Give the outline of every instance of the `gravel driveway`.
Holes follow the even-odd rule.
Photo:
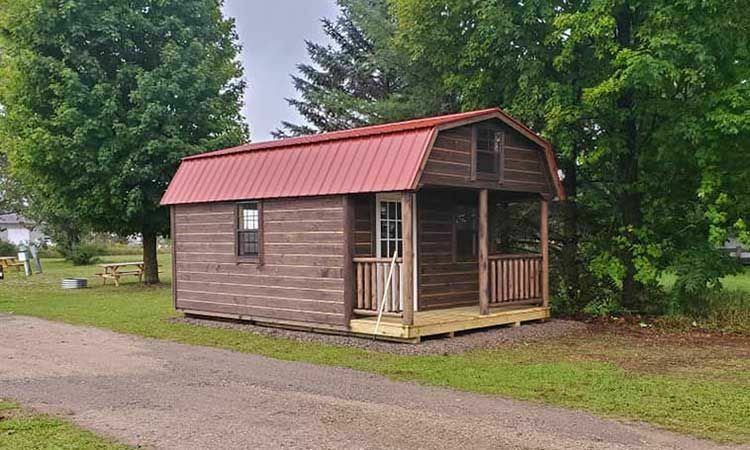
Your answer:
[[[27,317],[0,315],[0,397],[13,399],[39,410],[67,415],[74,422],[125,443],[157,448],[203,449],[210,448],[414,448],[622,449],[643,448],[695,449],[720,448],[713,444],[658,430],[641,424],[625,424],[567,410],[401,382],[351,370],[280,361],[252,355],[122,335],[99,329],[74,326]]]

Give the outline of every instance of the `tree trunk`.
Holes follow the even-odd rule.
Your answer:
[[[630,244],[635,244],[638,238],[629,229],[639,229],[643,225],[641,193],[635,188],[638,178],[638,151],[635,141],[635,123],[631,123],[628,135],[633,137],[628,139],[629,151],[627,152],[628,156],[622,159],[620,169],[627,187],[621,195],[620,201],[623,223],[627,230],[626,235]],[[625,275],[623,281],[622,306],[630,309],[639,310],[643,305],[644,285],[636,279],[637,270],[635,266],[634,257],[631,249],[625,249],[622,254],[623,263],[625,267]]]
[[[560,268],[566,291],[567,296],[576,308],[586,306],[582,304],[577,304],[580,296],[578,254],[578,245],[579,241],[578,230],[578,206],[576,201],[577,189],[577,169],[576,165],[577,151],[571,156],[570,161],[563,166],[563,172],[565,176],[563,183],[567,198],[560,204],[563,218],[561,260]]]
[[[157,237],[156,233],[150,232],[142,232],[143,251],[144,273],[143,283],[148,284],[155,284],[159,283],[159,278],[157,254]]]
[[[638,239],[631,230],[638,230],[643,223],[641,194],[637,185],[639,178],[639,163],[638,128],[635,116],[635,97],[633,91],[629,89],[623,93],[618,102],[618,107],[623,111],[625,118],[622,124],[622,129],[625,145],[624,151],[620,154],[618,162],[618,171],[620,175],[621,183],[624,188],[617,201],[622,214],[622,223],[626,230],[626,235],[629,244],[634,244]],[[625,267],[622,292],[622,307],[636,310],[642,308],[645,288],[643,284],[636,279],[637,270],[635,266],[634,257],[631,248],[626,248],[621,253],[621,259]],[[626,2],[617,9],[615,14],[617,25],[617,38],[621,48],[635,48],[633,28],[637,12]]]

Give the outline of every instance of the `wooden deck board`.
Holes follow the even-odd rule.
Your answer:
[[[489,314],[484,316],[480,315],[478,306],[459,307],[416,312],[414,318],[414,324],[410,326],[403,325],[400,317],[383,317],[377,332],[378,336],[412,341],[426,336],[451,333],[461,331],[507,324],[517,324],[525,321],[545,319],[550,317],[549,308],[539,306],[515,305],[509,306],[492,307]],[[350,321],[350,330],[356,334],[375,335],[376,317],[359,317]]]

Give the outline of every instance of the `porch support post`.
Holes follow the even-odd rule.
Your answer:
[[[547,308],[549,304],[549,259],[548,236],[548,198],[543,197],[540,204],[541,217],[540,224],[540,241],[542,260],[542,271],[541,275],[542,293],[542,305]]]
[[[478,214],[479,218],[478,237],[478,261],[479,265],[478,269],[479,277],[479,297],[480,315],[485,315],[489,314],[489,261],[488,210],[488,192],[486,188],[479,191],[479,201]]]
[[[414,256],[413,215],[413,202],[414,194],[410,192],[404,192],[402,195],[402,243],[403,265],[402,272],[403,312],[402,317],[403,325],[413,325],[414,321],[414,266],[415,260]]]

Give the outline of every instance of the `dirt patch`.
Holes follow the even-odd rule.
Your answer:
[[[177,322],[214,328],[233,329],[259,335],[285,338],[305,342],[311,342],[352,347],[366,350],[405,355],[440,355],[457,354],[478,349],[489,349],[508,344],[541,342],[579,335],[586,332],[590,326],[582,322],[567,320],[552,320],[545,322],[536,322],[526,323],[519,327],[503,326],[459,333],[452,338],[441,336],[427,338],[418,344],[409,344],[379,340],[366,337],[326,334],[261,326],[244,322],[207,319],[192,317],[181,317],[172,320]]]
[[[564,336],[557,340],[537,347],[538,352],[549,358],[576,361],[599,361],[613,363],[626,370],[645,373],[661,373],[682,374],[697,378],[742,382],[750,382],[750,337],[739,335],[732,335],[709,333],[699,331],[683,332],[670,332],[656,328],[645,328],[607,324],[589,324],[586,330],[574,336]]]

